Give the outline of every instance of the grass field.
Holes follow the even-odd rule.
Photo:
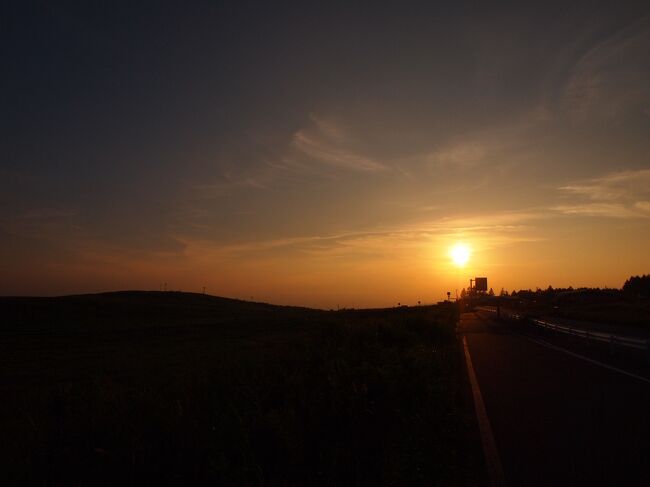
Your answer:
[[[3,485],[22,484],[53,485],[116,485],[211,483],[219,485],[371,485],[382,484],[473,485],[483,483],[481,458],[454,327],[458,310],[450,305],[378,310],[330,312],[245,302],[195,294],[130,292],[58,298],[0,298],[2,394],[0,417]]]

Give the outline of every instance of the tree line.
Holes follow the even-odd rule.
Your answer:
[[[527,289],[513,290],[510,293],[502,287],[498,295],[504,297],[512,297],[527,298],[536,295],[552,295],[574,293],[618,293],[622,292],[630,296],[644,298],[650,298],[650,274],[643,275],[632,276],[624,282],[622,289],[599,288],[591,288],[585,287],[573,288],[573,286],[554,288],[550,285],[545,289],[537,287],[535,290]],[[463,288],[459,296],[463,298],[469,295],[469,291]],[[490,296],[496,296],[494,291],[491,287],[486,295]]]

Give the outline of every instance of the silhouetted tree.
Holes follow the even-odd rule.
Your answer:
[[[463,288],[460,293],[460,295],[461,299],[466,297],[467,293],[465,289],[466,288]]]
[[[623,291],[627,293],[633,294],[637,296],[650,297],[650,275],[646,275],[638,276],[639,275],[630,277],[624,284],[623,287]]]
[[[501,290],[499,294],[499,296],[508,296],[508,292],[503,288],[501,288]]]
[[[494,296],[495,294],[492,288],[490,288],[488,294],[490,296]]]

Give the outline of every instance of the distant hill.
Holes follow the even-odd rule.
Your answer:
[[[294,324],[326,312],[307,308],[274,305],[186,292],[123,291],[117,292],[56,297],[0,297],[0,331],[21,333],[50,331],[54,333],[111,331],[176,326],[204,326],[211,325],[250,326],[262,322],[268,326],[290,321]]]

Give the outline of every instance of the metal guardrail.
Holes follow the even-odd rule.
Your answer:
[[[650,340],[609,333],[602,332],[581,328],[572,327],[567,325],[563,325],[544,320],[533,318],[528,320],[532,324],[543,328],[570,335],[577,336],[590,340],[598,341],[620,346],[642,350],[650,351]],[[524,319],[524,316],[503,310],[499,310],[502,316],[518,320]],[[497,308],[481,306],[474,309],[488,312],[497,313]]]

